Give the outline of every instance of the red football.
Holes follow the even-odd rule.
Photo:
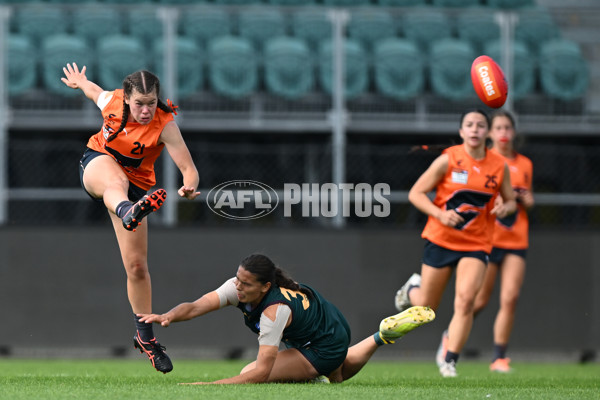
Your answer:
[[[499,65],[489,56],[483,55],[476,58],[472,64],[471,71],[471,78],[474,89],[481,101],[491,108],[500,108],[506,101],[508,94],[508,86],[503,72]]]

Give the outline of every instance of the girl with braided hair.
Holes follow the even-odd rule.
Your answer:
[[[147,71],[137,71],[124,78],[122,90],[106,91],[95,83],[87,79],[85,66],[80,70],[74,62],[63,67],[64,76],[61,80],[70,88],[79,89],[100,108],[104,120],[102,129],[90,138],[80,164],[80,180],[83,188],[93,200],[105,203],[115,231],[127,277],[127,287],[128,297],[134,314],[137,331],[134,338],[134,346],[147,355],[153,365],[158,371],[166,373],[172,370],[172,363],[155,337],[150,325],[138,321],[137,313],[150,313],[152,309],[151,284],[148,268],[148,229],[146,224],[141,224],[143,218],[160,208],[166,198],[166,191],[162,188],[146,194],[156,183],[154,168],[155,161],[165,147],[183,176],[183,184],[178,191],[179,196],[192,200],[198,196],[199,175],[173,116],[176,107],[163,103],[159,98],[160,82],[155,75]]]
[[[140,314],[140,320],[149,324],[158,323],[165,327],[174,322],[189,320],[227,306],[235,306],[243,313],[246,326],[258,335],[259,348],[257,359],[243,368],[239,375],[211,382],[197,382],[193,384],[204,384],[209,383],[226,384],[281,382],[341,382],[355,376],[381,345],[392,343],[414,329],[433,320],[436,314],[428,307],[414,307],[382,320],[378,331],[349,348],[351,333],[347,321],[337,308],[309,286],[295,282],[279,268],[265,255],[253,254],[241,261],[235,277],[228,280],[217,289],[206,294],[195,301],[182,303],[164,314]],[[279,346],[282,342],[286,348],[280,351]]]

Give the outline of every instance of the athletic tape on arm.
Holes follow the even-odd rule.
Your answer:
[[[260,345],[264,345],[279,346],[283,335],[283,331],[291,314],[291,310],[287,305],[281,304],[277,307],[275,322],[270,319],[263,313],[260,319],[260,333],[258,339]]]
[[[237,292],[236,287],[234,282],[236,278],[235,277],[228,280],[221,285],[216,291],[219,297],[220,304],[220,308],[224,307],[228,304],[235,306],[238,306],[239,300],[237,296]]]

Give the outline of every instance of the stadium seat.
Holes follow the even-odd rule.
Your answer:
[[[358,6],[368,6],[370,2],[369,0],[323,0],[323,4],[327,6],[339,7]]]
[[[425,79],[424,68],[424,61],[418,48],[414,43],[406,39],[394,38],[389,38],[376,44],[373,55],[374,80],[376,89],[379,93],[398,100],[406,100],[411,99],[421,94],[424,88]]]
[[[141,5],[154,2],[152,1],[154,0],[100,0],[104,3],[121,4],[140,5]]]
[[[537,54],[541,46],[545,41],[558,38],[560,35],[560,31],[549,12],[544,7],[536,7],[520,11],[519,14],[519,20],[515,28],[515,38],[526,43],[531,51]]]
[[[421,6],[426,5],[426,0],[377,0],[377,3],[382,6],[387,7],[406,7]]]
[[[350,20],[347,29],[348,35],[352,38],[360,42],[367,51],[370,51],[375,43],[379,41],[387,38],[396,36],[396,30],[393,17],[386,11],[375,8],[361,8],[352,11]]]
[[[288,6],[305,6],[312,5],[316,3],[316,0],[266,0],[265,2],[273,5]]]
[[[525,95],[533,93],[535,89],[536,79],[536,62],[535,58],[528,50],[524,43],[516,41],[512,43],[513,53],[513,76],[512,83],[509,87],[509,95],[516,100],[523,98]],[[485,46],[485,54],[491,57],[502,67],[502,54],[500,41],[496,40]]]
[[[244,38],[231,36],[226,36],[214,39],[208,44],[208,69],[210,84],[215,93],[228,97],[236,99],[245,97],[253,93],[258,88],[258,62],[256,54],[250,41]]]
[[[310,91],[314,85],[314,74],[310,50],[305,42],[301,39],[288,37],[280,37],[271,39],[266,42],[264,52],[264,71],[265,83],[267,90],[277,95],[290,99],[296,99],[301,97]]]
[[[200,90],[203,84],[203,55],[201,49],[193,39],[180,36],[176,38],[177,76],[177,98],[180,99],[190,95]],[[164,51],[165,51],[163,38],[157,40],[154,46],[154,70],[162,81],[164,78]]]
[[[69,4],[80,4],[85,3],[96,2],[99,0],[45,0],[50,3]],[[39,2],[39,0],[26,0],[29,1]],[[19,2],[19,0],[13,0],[13,2]]]
[[[368,86],[368,61],[364,50],[358,41],[350,39],[344,40],[345,76],[345,97],[349,99],[357,96],[365,92]],[[333,42],[329,39],[324,41],[319,50],[319,81],[323,90],[330,94],[333,92]]]
[[[108,7],[99,3],[88,3],[74,9],[72,16],[73,30],[75,34],[87,40],[90,45],[95,46],[100,38],[117,34],[123,34],[122,27],[123,14],[115,7]]]
[[[42,3],[32,3],[16,9],[15,21],[16,31],[31,38],[33,43],[36,47],[45,38],[51,35],[61,33],[65,33],[69,27],[67,15],[63,9],[55,7],[51,7]]]
[[[44,87],[52,93],[63,96],[76,96],[81,94],[77,91],[66,86],[60,79],[63,75],[62,69],[68,63],[76,63],[80,69],[84,66],[87,66],[86,76],[93,81],[95,72],[94,53],[85,40],[75,35],[61,34],[57,34],[49,37],[43,41],[41,55],[41,74]]]
[[[8,55],[6,58],[6,62],[8,89],[8,94],[12,96],[23,94],[36,86],[37,76],[37,61],[38,63],[37,53],[30,38],[24,35],[18,34],[11,34],[7,36],[7,49]]]
[[[487,4],[489,7],[505,9],[516,9],[526,7],[535,6],[535,0],[487,0]]]
[[[227,10],[219,7],[212,7],[200,5],[192,8],[186,9],[186,12],[181,15],[180,20],[181,30],[185,36],[189,37],[197,41],[199,45],[206,46],[211,39],[221,36],[229,35],[232,31],[232,20]]]
[[[227,5],[246,5],[259,3],[262,1],[258,0],[214,0],[215,5],[216,4]]]
[[[122,81],[128,75],[136,71],[144,69],[148,69],[149,64],[147,60],[148,52],[138,39],[132,36],[122,35],[112,35],[98,39],[97,54],[98,77],[100,86],[107,90],[111,90],[122,87]]]
[[[286,26],[283,14],[277,8],[258,6],[248,9],[244,9],[239,16],[239,35],[246,38],[252,42],[256,50],[262,50],[264,43],[269,39],[279,36],[285,36]]]
[[[191,0],[155,0],[160,4],[168,4],[183,5],[187,5],[192,4]],[[193,4],[197,4],[204,3],[208,2],[208,0],[193,0]]]
[[[475,58],[475,54],[472,46],[467,42],[459,39],[447,38],[432,43],[429,62],[431,88],[434,93],[446,99],[453,100],[462,100],[475,96],[472,84],[470,72],[472,63]]]
[[[419,7],[407,10],[404,16],[402,25],[405,37],[415,42],[422,51],[429,51],[430,45],[433,41],[451,37],[451,24],[449,19],[443,11],[429,7]]]
[[[548,96],[566,101],[574,100],[584,96],[589,86],[589,70],[586,62],[577,43],[567,39],[555,39],[542,45],[539,58],[540,80],[542,89]]]
[[[153,6],[144,5],[140,7],[131,8],[125,11],[126,26],[128,27],[129,34],[141,40],[147,40],[150,38],[162,37],[162,23],[158,16],[158,7]]]
[[[478,54],[482,52],[485,44],[500,39],[500,27],[495,21],[494,14],[488,9],[484,7],[477,7],[464,10],[458,14],[456,22],[457,33],[459,38],[470,42]]]
[[[318,45],[323,39],[332,35],[332,25],[330,20],[328,19],[326,11],[320,8],[306,8],[295,12],[292,16],[291,26],[293,35],[305,41],[313,51],[317,51]]]
[[[432,0],[432,4],[435,6],[442,7],[470,7],[482,5],[480,0]]]

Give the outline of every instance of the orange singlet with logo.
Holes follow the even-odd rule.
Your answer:
[[[502,219],[496,219],[494,227],[493,242],[493,246],[498,248],[522,250],[529,248],[528,221],[528,215],[526,210],[520,202],[517,202],[517,212]],[[530,159],[520,154],[516,153],[514,158],[503,158],[507,164],[510,172],[511,184],[514,190],[518,193],[526,190],[531,191],[532,185],[532,176],[533,166]]]
[[[120,165],[131,183],[145,190],[149,190],[156,182],[154,164],[165,145],[157,143],[166,124],[174,120],[173,115],[158,108],[153,118],[149,124],[143,125],[136,122],[127,122],[125,127],[112,142],[107,143],[106,138],[111,134],[117,131],[122,121],[123,107],[123,97],[124,93],[122,89],[118,89],[112,92],[112,97],[102,110],[103,122],[102,130],[90,138],[87,145],[91,149],[112,156]]]
[[[493,199],[499,192],[504,176],[505,163],[503,158],[499,155],[486,149],[486,156],[480,160],[473,159],[464,149],[463,145],[456,145],[445,150],[444,154],[448,154],[448,167],[445,175],[437,186],[434,204],[443,210],[453,209],[463,217],[464,222],[455,227],[449,227],[444,225],[436,218],[429,216],[428,221],[422,233],[422,237],[441,247],[455,251],[484,251],[490,254],[492,247],[493,224],[495,216],[489,213],[493,207]]]

